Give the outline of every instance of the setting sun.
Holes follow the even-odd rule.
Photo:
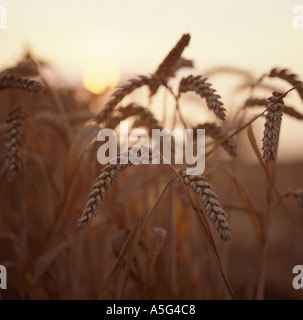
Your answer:
[[[112,88],[116,86],[119,80],[119,70],[117,64],[111,61],[106,61],[102,62],[98,61],[97,62],[93,62],[85,69],[83,77],[83,84],[86,89],[95,94],[99,94],[103,92],[107,87]]]

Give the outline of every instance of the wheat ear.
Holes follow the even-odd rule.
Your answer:
[[[172,69],[177,62],[178,60],[181,56],[185,48],[189,44],[190,40],[190,34],[183,34],[182,36],[173,49],[172,49],[159,66],[155,74],[165,78],[165,77],[169,76]]]
[[[0,75],[4,75],[13,74],[27,77],[28,76],[39,76],[38,65],[33,59],[29,58],[21,61],[15,66],[10,68],[8,68],[1,72]]]
[[[268,100],[266,99],[250,98],[252,99],[248,99],[245,103],[244,108],[248,107],[261,106],[267,106],[268,102]],[[294,109],[293,107],[284,105],[284,109],[283,113],[300,120],[303,120],[303,115]]]
[[[190,34],[183,34],[175,46],[171,50],[159,66],[154,74],[164,79],[173,76],[177,69],[186,66],[191,66],[193,63],[188,60],[181,58],[181,56],[185,48],[189,44],[190,40]],[[151,96],[155,94],[159,87],[159,83],[153,83],[149,85]]]
[[[131,167],[133,164],[131,160],[133,156],[138,155],[143,151],[144,158],[150,160],[151,160],[153,156],[152,149],[145,147],[137,152],[131,149],[129,149],[127,153],[118,155],[115,161],[117,163],[110,163],[104,167],[101,171],[99,176],[97,177],[89,195],[84,209],[81,218],[79,219],[76,228],[82,228],[88,225],[96,214],[97,210],[101,204],[104,198],[106,192],[109,188],[115,178],[122,172],[129,167]],[[128,164],[121,163],[122,158],[126,158],[124,157],[128,157]]]
[[[221,145],[226,152],[232,157],[236,157],[237,154],[236,149],[236,144],[234,140],[226,135],[222,128],[213,123],[203,123],[205,124],[200,124],[194,128],[194,130],[201,129],[205,129],[205,134],[209,136],[216,141],[220,141]]]
[[[129,104],[125,107],[120,107],[116,109],[116,113],[118,114],[108,119],[105,123],[105,127],[108,128],[114,128],[122,121],[128,118],[133,116],[137,116],[138,118],[135,122],[133,126],[136,127],[143,125],[149,128],[160,129],[162,129],[162,127],[151,111],[141,106],[140,106],[133,103]]]
[[[296,74],[290,73],[287,69],[283,69],[273,68],[268,75],[270,77],[276,77],[282,79],[286,81],[294,87],[300,84],[302,82],[297,79],[298,76]],[[302,100],[303,100],[303,90],[301,86],[298,86],[296,89]]]
[[[96,115],[95,120],[98,123],[104,122],[106,120],[110,117],[110,115],[119,102],[120,103],[122,99],[131,93],[135,90],[141,87],[146,85],[150,85],[154,83],[158,83],[160,80],[159,78],[154,76],[148,77],[142,75],[135,79],[130,79],[128,83],[124,85],[119,88],[112,94],[112,98],[108,101],[102,110]]]
[[[41,94],[43,90],[43,87],[40,82],[27,78],[19,76],[19,75],[12,74],[8,74],[6,75],[0,76],[0,90],[8,89],[9,88],[22,90],[27,91],[33,94]]]
[[[88,197],[86,204],[81,217],[78,221],[77,228],[82,228],[89,224],[95,215],[98,208],[102,202],[106,192],[109,188],[115,178],[129,166],[129,164],[108,164],[102,169],[100,174],[97,178]]]
[[[25,117],[25,113],[23,112],[21,107],[19,107],[10,112],[8,118],[6,122],[5,137],[5,171],[6,177],[9,182],[14,182],[21,169],[20,151],[21,145],[21,131]]]
[[[223,107],[223,103],[219,100],[222,96],[215,94],[216,90],[211,88],[211,83],[206,82],[207,78],[200,76],[193,76],[191,75],[187,77],[182,79],[179,86],[179,97],[183,93],[189,92],[190,91],[194,92],[200,96],[201,98],[205,98],[208,108],[214,112],[216,116],[222,120],[225,120],[226,116],[225,112],[225,108]]]
[[[278,143],[281,124],[284,107],[284,103],[281,97],[281,93],[274,91],[272,97],[268,98],[268,102],[267,106],[268,110],[266,114],[266,119],[264,132],[263,139],[263,157],[266,163],[275,161],[277,153]]]
[[[142,126],[148,128],[151,133],[152,131],[152,129],[158,129],[162,130],[163,128],[161,124],[159,122],[155,117],[151,111],[143,107],[139,106],[137,106],[137,111],[138,119],[134,122],[133,127],[140,127]]]
[[[227,221],[227,216],[220,203],[216,194],[212,189],[212,187],[209,183],[205,181],[205,177],[198,175],[187,175],[185,169],[181,169],[179,172],[185,184],[191,188],[198,196],[204,207],[207,214],[214,225],[220,236],[223,241],[229,241],[231,236],[229,223]]]

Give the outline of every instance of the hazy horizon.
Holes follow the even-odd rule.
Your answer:
[[[54,69],[53,73],[57,81],[69,84],[81,84],[85,74],[94,73],[89,76],[91,81],[102,77],[103,83],[114,85],[120,81],[137,74],[153,72],[161,61],[183,33],[191,33],[191,41],[183,56],[195,61],[195,72],[201,73],[219,66],[235,67],[249,71],[257,77],[275,67],[288,68],[303,78],[303,62],[302,57],[303,41],[303,29],[295,30],[292,23],[294,18],[293,7],[298,5],[297,1],[247,1],[233,0],[229,1],[209,0],[202,1],[194,0],[158,1],[122,0],[102,1],[92,0],[88,1],[80,0],[30,0],[2,0],[0,3],[7,8],[7,30],[0,30],[0,42],[3,48],[0,69],[13,65],[20,59],[25,48],[30,48],[35,56],[48,62]],[[281,157],[303,158],[303,151],[296,149],[295,136],[303,133],[300,122],[292,119],[284,119],[282,128],[283,132],[281,143]],[[234,80],[232,74],[222,80],[212,76],[212,81],[226,104],[234,111],[240,105],[234,105],[233,94],[230,83]]]

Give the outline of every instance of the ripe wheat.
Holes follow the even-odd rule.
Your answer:
[[[205,98],[208,108],[214,112],[216,116],[222,120],[225,120],[226,116],[225,112],[225,108],[223,107],[223,103],[219,100],[222,96],[215,94],[216,90],[211,88],[211,84],[206,82],[207,78],[199,76],[193,76],[191,75],[187,77],[182,79],[179,86],[179,97],[183,93],[187,92],[192,91],[199,95],[201,98]]]
[[[28,76],[39,76],[38,65],[33,59],[29,59],[31,58],[20,61],[16,66],[9,68],[8,68],[1,72],[0,75],[2,75],[13,74],[27,77]]]
[[[21,141],[21,131],[25,115],[21,107],[19,107],[10,112],[8,118],[6,122],[5,139],[5,171],[6,177],[9,182],[14,182],[21,169],[20,153]]]
[[[105,123],[105,127],[108,128],[115,128],[120,122],[121,121],[125,120],[130,117],[134,116],[138,116],[139,117],[135,122],[133,127],[137,127],[143,125],[149,128],[154,129],[162,129],[162,127],[150,110],[141,106],[132,103],[125,106],[127,107],[122,107],[122,106],[117,109],[116,110],[117,115],[114,116],[108,119]]]
[[[193,129],[205,129],[205,134],[208,135],[216,141],[220,141],[221,144],[225,151],[232,157],[236,157],[237,154],[236,149],[236,144],[234,140],[226,135],[222,128],[213,123],[205,123],[197,126]]]
[[[265,99],[252,98],[247,100],[246,101],[244,107],[263,106],[267,106],[269,100]],[[303,115],[294,109],[293,107],[284,105],[284,114],[286,114],[297,119],[302,120],[303,120]]]
[[[138,112],[139,118],[134,122],[133,127],[138,127],[143,126],[149,129],[150,132],[152,132],[152,129],[158,129],[162,130],[163,128],[161,124],[159,122],[155,117],[151,111],[143,107],[138,107]]]
[[[8,88],[24,90],[29,92],[33,94],[41,94],[43,90],[43,87],[40,82],[27,78],[17,75],[13,74],[9,74],[7,75],[0,76],[0,90],[8,89]]]
[[[284,80],[291,84],[292,86],[296,86],[300,84],[302,82],[297,79],[297,75],[295,74],[289,73],[287,69],[283,69],[273,68],[268,75],[270,77],[276,77]],[[303,101],[303,90],[301,86],[298,86],[296,89],[300,96]]]
[[[82,228],[89,224],[95,215],[104,198],[106,192],[109,188],[115,178],[122,172],[127,168],[133,165],[131,161],[126,164],[121,164],[120,161],[124,156],[129,156],[130,159],[134,154],[129,149],[127,155],[119,154],[116,159],[117,161],[116,165],[111,163],[105,166],[101,171],[100,175],[97,177],[89,195],[84,209],[82,215],[77,224],[77,228]],[[144,157],[152,158],[152,153],[150,148],[149,151],[144,153]]]
[[[207,182],[203,176],[199,176],[187,175],[185,170],[183,169],[179,171],[179,172],[184,181],[184,183],[188,186],[197,194],[205,209],[210,219],[213,223],[217,231],[219,232],[221,239],[225,241],[230,240],[230,227],[227,221],[227,216],[220,203],[218,200],[218,196],[211,190],[212,186]]]
[[[190,35],[188,34],[184,34],[174,47],[165,58],[161,64],[159,66],[155,74],[156,75],[163,79],[167,79],[169,77],[173,76],[176,71],[179,67],[180,68],[184,66],[189,66],[191,65],[190,61],[183,59],[181,56],[185,48],[189,44],[190,40]],[[150,88],[151,96],[155,94],[157,91],[159,87],[159,83],[153,83],[148,87]]]
[[[263,157],[266,163],[275,161],[277,152],[279,136],[284,106],[284,101],[280,98],[281,93],[277,92],[273,92],[273,96],[268,99],[268,105],[267,103],[268,110],[266,114],[266,119],[263,140],[262,138],[263,144]]]
[[[103,122],[110,117],[110,115],[114,109],[117,105],[124,98],[135,90],[146,85],[152,85],[150,84],[161,82],[161,80],[157,77],[154,76],[148,77],[140,75],[138,79],[130,79],[128,83],[124,85],[119,88],[112,94],[113,98],[109,100],[101,111],[96,115],[95,120],[98,124],[99,123]]]

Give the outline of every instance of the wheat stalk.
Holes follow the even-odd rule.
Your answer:
[[[273,68],[268,75],[270,77],[276,77],[284,80],[291,84],[294,87],[300,84],[302,82],[297,79],[297,75],[296,74],[288,73],[290,72],[286,69],[283,69]],[[301,86],[297,86],[296,89],[302,100],[303,100],[303,90]]]
[[[274,91],[272,97],[268,98],[268,102],[267,106],[268,110],[266,114],[266,119],[264,133],[262,141],[263,141],[263,157],[266,163],[275,161],[277,152],[280,129],[282,118],[284,107],[284,103],[281,97],[281,93]]]
[[[95,120],[98,123],[104,122],[106,120],[110,117],[110,115],[119,102],[120,103],[122,99],[131,93],[135,90],[143,86],[147,85],[151,85],[155,83],[162,83],[161,79],[158,77],[154,76],[148,77],[141,75],[136,79],[130,79],[128,83],[124,85],[119,88],[112,94],[112,98],[108,101],[102,110],[96,115]]]
[[[6,75],[0,76],[0,90],[8,89],[8,88],[24,90],[29,92],[33,94],[41,94],[43,90],[43,87],[40,82],[14,74],[8,74]]]
[[[176,71],[180,68],[184,66],[192,66],[192,62],[188,60],[181,58],[181,56],[185,48],[189,44],[190,40],[190,34],[183,34],[180,39],[174,47],[168,54],[159,66],[154,74],[165,80],[169,77],[173,76]],[[155,94],[159,87],[160,83],[153,83],[149,85],[151,96]]]
[[[88,197],[86,204],[81,217],[78,221],[77,228],[82,228],[91,222],[92,218],[96,215],[96,211],[101,204],[106,192],[112,183],[115,178],[129,166],[129,164],[108,164],[102,169],[100,174],[97,178]]]
[[[147,128],[162,129],[162,127],[157,120],[150,110],[141,106],[140,106],[133,103],[126,105],[126,107],[122,107],[122,106],[117,109],[116,110],[117,115],[112,117],[107,120],[104,127],[109,128],[114,128],[122,121],[132,116],[136,116],[140,117],[135,122],[133,126],[138,127],[142,125],[149,127]]]
[[[267,99],[251,98],[247,100],[246,101],[244,107],[244,108],[248,107],[261,106],[267,106],[268,102],[268,100]],[[303,115],[294,109],[293,107],[284,105],[284,109],[283,113],[300,120],[303,120]]]
[[[234,140],[226,135],[222,128],[213,123],[203,123],[205,124],[200,124],[194,128],[194,130],[201,129],[205,129],[206,136],[207,135],[208,135],[216,141],[222,141],[221,145],[228,154],[232,157],[236,157],[237,154],[236,149],[236,144]]]
[[[212,187],[209,183],[205,181],[205,177],[198,175],[187,175],[185,169],[181,169],[179,172],[185,184],[191,188],[198,196],[204,207],[210,219],[219,233],[222,240],[226,241],[230,239],[230,227],[227,221],[227,216],[220,203],[216,194],[212,189]]]
[[[256,98],[250,98],[245,101],[244,108],[256,106],[266,106],[268,103],[268,99]]]
[[[152,132],[152,129],[158,129],[162,130],[163,128],[161,124],[159,122],[155,117],[151,111],[145,108],[137,106],[137,113],[139,117],[135,122],[134,121],[133,127],[139,127],[143,126],[149,129],[150,132]]]
[[[38,64],[32,59],[31,58],[27,58],[27,59],[20,61],[16,66],[9,68],[6,69],[0,73],[1,77],[3,75],[13,74],[23,76],[38,76],[39,74],[38,68]]]
[[[185,48],[189,44],[190,40],[190,34],[183,34],[182,36],[173,49],[168,54],[160,65],[155,73],[157,75],[164,78],[169,76],[172,69],[177,62],[181,56]]]
[[[179,57],[175,64],[172,66],[169,72],[167,70],[167,74],[164,76],[165,78],[174,77],[176,73],[179,69],[187,67],[189,68],[193,68],[194,66],[194,64],[192,60],[186,59],[182,57]]]
[[[183,93],[187,92],[192,91],[199,95],[201,98],[205,98],[208,108],[214,112],[216,116],[222,120],[225,120],[226,116],[225,112],[225,108],[223,107],[223,103],[219,100],[222,96],[215,94],[216,90],[211,88],[211,83],[206,82],[207,78],[200,76],[193,76],[191,75],[187,77],[182,79],[179,86],[179,97]]]
[[[283,113],[284,113],[290,116],[300,120],[303,120],[303,115],[295,110],[294,108],[290,106],[285,106],[284,104],[284,109]]]
[[[6,177],[9,182],[14,182],[21,169],[20,153],[21,141],[21,130],[23,125],[23,121],[25,117],[25,113],[23,112],[21,107],[19,107],[10,112],[8,118],[6,122],[5,137],[5,171]]]
[[[99,176],[97,177],[89,195],[84,209],[81,218],[79,219],[76,228],[82,228],[89,224],[95,215],[104,198],[106,192],[109,188],[115,178],[122,172],[127,168],[132,166],[133,164],[131,160],[133,156],[137,155],[140,156],[142,151],[145,159],[151,160],[153,156],[152,150],[149,148],[143,148],[137,151],[130,148],[127,153],[123,154],[119,154],[115,160],[116,163],[110,163],[104,167],[101,171]],[[121,160],[128,157],[128,163],[124,164]]]

